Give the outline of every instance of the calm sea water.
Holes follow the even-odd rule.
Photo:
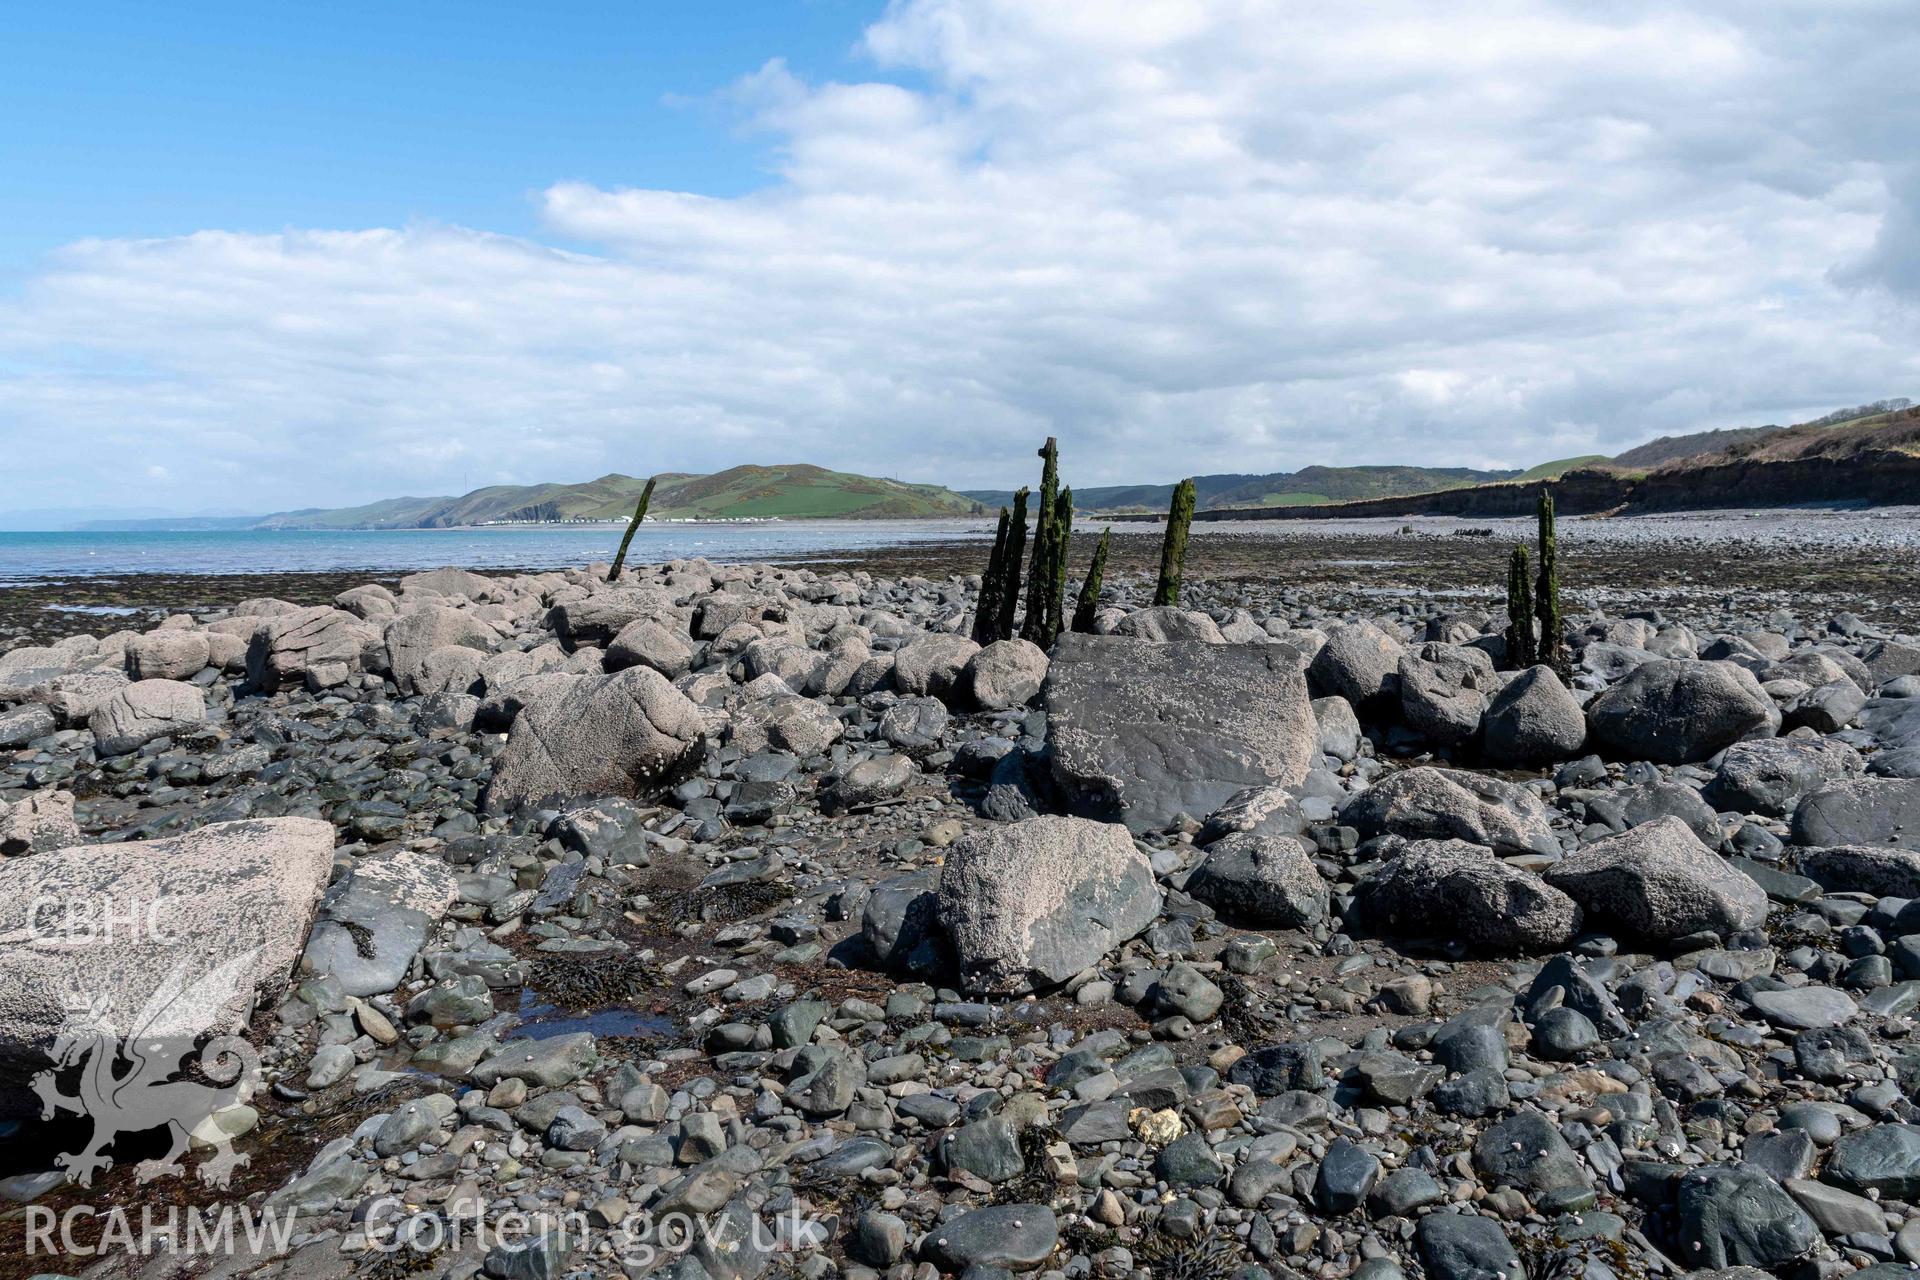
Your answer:
[[[0,532],[0,584],[134,573],[227,574],[349,570],[414,571],[444,566],[503,568],[549,568],[612,559],[624,530],[618,527],[565,526],[442,530],[354,531],[245,531],[116,533]],[[841,552],[992,534],[992,524],[982,520],[900,521],[825,520],[745,524],[648,524],[638,531],[628,558],[643,563],[698,556],[718,561],[829,559]]]

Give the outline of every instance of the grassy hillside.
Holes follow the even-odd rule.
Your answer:
[[[919,485],[796,464],[781,466],[741,466],[711,475],[662,474],[650,507],[651,518],[912,518],[975,515],[978,504],[939,486]],[[501,522],[620,521],[630,517],[646,479],[613,473],[585,483],[486,487],[458,497],[398,498],[345,509],[311,509],[271,515],[253,524],[257,528],[336,529],[440,528]]]
[[[1593,454],[1573,457],[1542,463],[1519,474],[1514,479],[1522,481],[1553,478],[1577,468],[1607,463],[1609,460],[1606,455]]]
[[[652,510],[664,518],[711,517],[802,518],[910,518],[977,514],[980,505],[941,486],[911,484],[798,464],[772,467],[742,466],[709,476],[690,478],[657,491]]]
[[[1298,471],[1266,474],[1219,474],[1194,477],[1199,510],[1280,505],[1304,505],[1394,495],[1468,485],[1512,477],[1516,472],[1402,466],[1310,467]],[[1097,512],[1163,512],[1170,503],[1174,484],[1153,485],[1074,487],[1076,509]],[[960,496],[978,500],[991,510],[1012,503],[1010,491],[971,490]]]

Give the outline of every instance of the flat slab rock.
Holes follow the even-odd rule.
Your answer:
[[[1294,653],[1286,645],[1171,643],[1069,633],[1059,637],[1043,690],[1054,775],[1074,810],[1089,817],[1121,822],[1137,833],[1164,828],[1182,813],[1204,818],[1245,786],[1295,785],[1304,778],[1315,753],[1318,730]]]
[[[172,1040],[239,1031],[255,1006],[284,988],[333,865],[334,830],[330,823],[302,817],[218,823],[177,838],[69,848],[0,863],[0,969],[0,1115],[21,1104],[10,1088],[44,1064],[43,1050],[61,1035],[118,1041],[132,1035]],[[89,904],[85,918],[48,904]],[[92,1008],[70,1005],[73,991],[85,996]]]

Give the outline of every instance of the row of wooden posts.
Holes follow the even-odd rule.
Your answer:
[[[1026,610],[1016,632],[1021,638],[1045,648],[1068,626],[1075,632],[1092,632],[1110,547],[1110,527],[1102,530],[1069,620],[1064,613],[1068,554],[1073,516],[1072,489],[1059,487],[1057,440],[1050,436],[1038,451],[1043,463],[1032,546],[1025,576]],[[1028,554],[1027,532],[1030,489],[1023,487],[1014,493],[1012,510],[1001,507],[994,544],[983,579],[971,637],[982,645],[1013,638],[1021,593],[1021,561]],[[1195,483],[1189,478],[1176,485],[1168,518],[1154,598],[1155,605],[1177,605],[1190,525],[1195,506]]]

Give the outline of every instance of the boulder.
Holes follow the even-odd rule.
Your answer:
[[[565,688],[535,692],[516,718],[487,790],[487,809],[494,813],[515,812],[549,800],[586,796],[636,798],[693,763],[702,749],[705,722],[699,709],[657,672],[646,668],[632,668],[612,675],[581,678]]]
[[[1326,640],[1306,670],[1316,695],[1344,697],[1362,716],[1374,716],[1392,707],[1399,662],[1405,651],[1404,645],[1370,622],[1332,625],[1326,632]]]
[[[314,606],[264,619],[251,632],[245,661],[248,687],[261,692],[273,692],[287,684],[298,684],[312,668],[335,665],[358,671],[363,665],[365,652],[378,643],[374,631],[354,614],[325,606]]]
[[[673,679],[687,672],[696,653],[682,628],[652,617],[638,618],[624,627],[606,648],[603,663],[607,672],[615,672],[636,666],[645,666]]]
[[[193,728],[206,722],[206,703],[201,688],[185,682],[153,679],[128,684],[94,712],[88,722],[101,756],[125,755],[149,741]]]
[[[463,646],[485,652],[491,648],[496,634],[468,612],[440,605],[426,605],[396,617],[385,627],[384,640],[389,670],[396,685],[407,695],[416,692],[429,654],[436,649],[451,645]]]
[[[950,849],[940,880],[936,910],[956,952],[963,989],[978,992],[1013,992],[1065,982],[1149,925],[1163,902],[1150,865],[1123,826],[1049,815],[966,836]]]
[[[455,567],[443,567],[437,569],[406,575],[398,583],[402,596],[460,596],[476,602],[496,598],[498,594],[498,586],[492,578]]]
[[[1817,847],[1852,845],[1880,845],[1920,851],[1920,779],[1858,778],[1829,783],[1805,796],[1795,808],[1792,821],[1792,840],[1797,845]]]
[[[129,1035],[184,1046],[203,1035],[239,1032],[258,1003],[274,998],[285,985],[331,870],[335,835],[331,824],[303,817],[218,823],[174,838],[76,847],[0,862],[0,936],[29,939],[0,947],[0,1078],[12,1086],[45,1062],[44,1051],[63,1035],[113,1053]],[[21,1099],[9,1092],[0,1112],[18,1114]]]
[[[1558,854],[1560,847],[1550,828],[1545,807],[1531,789],[1465,772],[1421,766],[1392,774],[1349,800],[1340,813],[1341,822],[1355,828],[1363,840],[1389,834],[1412,840],[1461,840],[1488,847],[1500,854]]]
[[[1548,882],[1569,895],[1592,915],[1614,923],[1639,938],[1664,942],[1707,930],[1723,934],[1759,927],[1765,921],[1769,901],[1760,886],[1703,845],[1682,820],[1668,815],[1578,849],[1546,872]]]
[[[1808,1214],[1769,1175],[1748,1166],[1713,1165],[1688,1172],[1681,1178],[1677,1196],[1679,1237],[1697,1244],[1688,1261],[1704,1268],[1753,1267],[1768,1272],[1802,1256],[1820,1242],[1820,1230]]]
[[[917,638],[896,653],[893,668],[896,687],[904,694],[932,696],[952,701],[961,693],[961,676],[981,647],[969,638],[955,634],[933,633]]]
[[[1779,721],[1779,711],[1751,673],[1731,662],[1661,660],[1645,663],[1593,700],[1587,709],[1588,733],[1595,746],[1619,758],[1677,764],[1704,760],[1743,739],[1771,736]]]
[[[1431,939],[1456,939],[1477,950],[1505,953],[1551,951],[1565,946],[1578,928],[1581,913],[1573,900],[1537,877],[1501,861],[1489,848],[1459,840],[1424,840],[1408,843],[1361,884],[1357,897],[1368,926],[1379,933]]]
[[[210,649],[208,635],[198,630],[172,628],[152,631],[133,638],[126,647],[126,669],[130,678],[137,681],[151,679],[186,680],[209,665]]]
[[[0,713],[0,748],[17,748],[54,733],[57,726],[53,713],[45,706],[30,703]]]
[[[1300,840],[1288,835],[1266,836],[1243,832],[1228,835],[1209,846],[1207,856],[1186,883],[1186,893],[1212,906],[1224,916],[1258,927],[1309,928],[1327,918],[1329,890]]]
[[[0,805],[0,856],[13,857],[79,845],[83,838],[75,818],[73,793],[66,791],[36,791],[27,793],[10,807]]]
[[[326,891],[300,963],[302,974],[332,976],[347,995],[362,997],[391,992],[400,984],[434,926],[455,900],[456,886],[452,871],[438,859],[403,850],[386,859],[361,859]]]
[[[676,607],[672,594],[663,588],[650,586],[622,586],[599,589],[587,597],[558,604],[548,614],[548,622],[568,651],[591,646],[605,647],[612,643],[625,628],[637,620],[647,618],[685,630],[683,612]]]
[[[1040,693],[1050,663],[1044,650],[1024,639],[1013,638],[993,642],[983,647],[968,660],[963,679],[967,691],[975,704],[985,710],[999,710],[1025,706]]]
[[[845,726],[825,703],[789,694],[755,699],[742,705],[732,716],[728,741],[747,756],[771,749],[788,752],[804,760],[825,751],[841,738]]]
[[[1203,613],[1170,606],[1155,606],[1136,610],[1121,618],[1112,629],[1112,634],[1157,643],[1190,642],[1218,644],[1225,643],[1221,630],[1211,617]]]
[[[1057,642],[1043,692],[1054,775],[1075,812],[1124,823],[1135,832],[1162,828],[1182,814],[1204,817],[1246,786],[1294,785],[1304,779],[1316,749],[1317,728],[1302,679],[1284,646],[1149,642],[1128,638],[1067,633]]]
[[[1867,893],[1877,897],[1920,898],[1920,851],[1888,845],[1863,846],[1856,845],[1813,849],[1802,854],[1799,870],[1831,892]]]
[[[1722,810],[1775,817],[1790,814],[1801,798],[1830,781],[1861,775],[1865,765],[1859,753],[1845,743],[1821,737],[1791,735],[1782,737],[1737,743],[1727,749],[1717,772],[1705,792],[1705,798]]]
[[[1471,674],[1412,654],[1402,654],[1397,669],[1402,721],[1433,744],[1447,746],[1467,741],[1479,731],[1487,705],[1484,693],[1467,681]]]
[[[1310,704],[1315,717],[1317,729],[1317,748],[1322,754],[1342,762],[1352,761],[1358,754],[1362,731],[1358,718],[1351,705],[1342,697],[1336,695],[1312,699]]]
[[[1485,756],[1495,764],[1529,767],[1565,760],[1579,755],[1585,744],[1587,729],[1584,709],[1550,667],[1539,664],[1513,677],[1489,700],[1483,722]]]

